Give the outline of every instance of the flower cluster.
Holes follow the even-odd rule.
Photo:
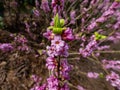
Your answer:
[[[68,59],[61,59],[61,57],[65,57],[64,58],[68,57],[69,53],[68,55],[68,48],[69,50],[68,44],[64,41],[68,40],[66,41],[70,41],[74,39],[74,36],[72,32],[72,29],[68,28],[67,28],[61,32],[59,33],[58,32],[60,31],[57,31],[58,29],[57,30],[55,26],[56,32],[55,30],[55,34],[52,30],[46,30],[48,31],[44,33],[43,36],[49,40],[51,40],[51,45],[46,47],[48,58],[46,60],[46,65],[48,69],[51,73],[48,79],[47,80],[48,84],[47,85],[48,90],[69,90],[69,88],[66,82],[65,84],[64,81],[69,79],[69,72],[71,69],[71,68],[68,63],[67,60]],[[61,86],[60,82],[64,83]],[[57,18],[58,20],[60,19],[58,18]],[[54,27],[52,28],[54,29]],[[62,30],[61,28],[60,30]],[[57,32],[58,34],[56,34]]]
[[[114,43],[118,43],[120,39],[120,32],[117,32],[113,34],[113,35],[108,38],[108,40],[113,42]]]
[[[51,5],[53,9],[53,13],[56,14],[57,13],[61,14],[62,10],[63,11],[65,0],[52,0],[52,5]]]
[[[29,90],[45,90],[46,86],[46,84],[40,85],[39,84],[39,83],[41,80],[42,79],[35,75],[32,75],[32,78],[35,83],[35,85],[33,86],[34,87]]]
[[[96,49],[98,45],[97,41],[93,39],[94,40],[92,40],[86,45],[85,49],[81,48],[79,50],[80,55],[84,56],[82,57],[87,57],[91,55],[92,52]]]
[[[111,74],[110,74],[106,76],[106,80],[110,82],[113,87],[117,87],[118,89],[119,90],[120,90],[120,76],[114,72],[112,70]]]
[[[50,76],[47,80],[48,84],[47,87],[48,85],[48,90],[59,90],[59,81],[55,76]]]
[[[42,0],[41,5],[41,10],[42,8],[45,12],[49,12],[50,10],[50,9],[49,5],[48,0]]]
[[[103,60],[102,62],[104,67],[107,69],[120,70],[120,61],[118,60]]]
[[[19,34],[20,35],[18,35],[14,38],[15,46],[16,46],[18,50],[23,51],[29,51],[30,49],[27,45],[28,41],[25,37]]]
[[[59,55],[67,57],[68,55],[67,49],[68,51],[68,46],[63,40],[62,41],[60,36],[55,36],[53,40],[51,40],[51,46],[47,46],[47,53],[49,57],[52,57],[59,56]]]
[[[8,52],[12,50],[13,50],[13,46],[9,43],[2,43],[4,44],[0,44],[0,50],[2,50],[4,52]]]
[[[114,14],[119,7],[120,7],[120,3],[116,1],[112,3],[112,4],[109,8],[109,9],[104,12],[100,17],[93,21],[91,23],[87,28],[90,32],[91,31],[96,27],[98,26],[98,23],[102,23],[106,21],[107,19],[108,21],[108,17],[109,18],[114,15]]]

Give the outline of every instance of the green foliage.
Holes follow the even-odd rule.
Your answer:
[[[63,30],[67,29],[63,27],[65,22],[64,19],[60,19],[58,14],[56,14],[56,16],[54,18],[54,26],[47,27],[49,28],[47,29],[52,29],[54,31],[52,32],[56,34],[60,34],[64,31]]]
[[[107,36],[100,34],[97,32],[95,32],[94,35],[95,35],[95,39],[98,40],[105,39]]]
[[[100,78],[104,78],[104,74],[102,73],[100,73],[99,76]]]

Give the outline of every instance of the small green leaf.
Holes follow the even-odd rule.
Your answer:
[[[57,34],[61,34],[63,30],[63,28],[53,28],[53,33]]]
[[[37,50],[40,55],[41,55],[43,50],[41,49],[39,50]]]
[[[60,23],[60,19],[58,14],[56,14],[56,16],[54,18],[54,27],[57,27],[55,28],[59,27],[60,28],[61,27]]]
[[[100,34],[96,32],[93,34],[95,35],[95,39],[98,40],[105,39],[107,36]]]
[[[107,37],[105,36],[101,36],[102,39],[105,39]]]
[[[50,30],[54,28],[53,26],[49,26],[48,29]]]
[[[100,73],[99,76],[100,78],[104,78],[104,74],[102,73]]]
[[[65,22],[65,20],[64,19],[60,19],[60,25],[63,26],[64,26]]]

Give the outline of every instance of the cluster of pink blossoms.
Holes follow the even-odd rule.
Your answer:
[[[62,10],[63,12],[65,0],[52,0],[52,4],[51,2],[53,10],[54,15],[55,14],[57,13],[61,14]]]
[[[4,52],[8,52],[13,50],[13,46],[9,43],[5,43],[1,44],[0,42],[0,50]]]
[[[120,8],[120,3],[117,1],[116,1],[112,3],[108,10],[105,11],[100,17],[95,20],[91,22],[91,24],[87,27],[88,31],[90,31],[94,30],[94,28],[98,26],[98,23],[102,23],[109,19],[112,15],[113,16],[117,9]]]
[[[65,41],[67,40],[68,41],[74,40],[74,36],[72,32],[72,29],[68,28],[65,29],[67,30],[65,30],[60,34],[56,34],[52,32],[54,31],[50,30],[46,30],[48,31],[42,35],[47,38],[49,40],[51,40],[51,45],[46,47],[47,51],[48,58],[46,60],[46,65],[49,71],[50,71],[50,75],[48,79],[47,80],[48,84],[47,85],[48,90],[69,90],[69,88],[66,82],[64,81],[69,80],[69,72],[71,69],[71,68],[67,61],[67,58],[69,54],[68,53],[68,49],[69,49],[68,45]],[[62,81],[62,85],[60,84]]]
[[[42,79],[35,75],[32,75],[32,78],[35,83],[34,87],[29,90],[45,90],[46,86],[46,84],[41,85],[39,84]]]
[[[79,46],[83,47],[85,48],[81,48],[80,47],[79,52],[81,56],[86,58],[87,57],[91,55],[93,51],[97,49],[98,47],[98,43],[99,45],[98,40],[95,40],[95,36],[93,35],[90,39],[88,43],[88,44],[85,45],[84,40],[85,42],[85,38],[84,37],[80,37],[82,38],[81,42],[82,41],[84,42]]]
[[[106,76],[106,80],[110,82],[112,86],[118,88],[116,89],[120,90],[120,76],[114,72],[112,70],[111,74]]]
[[[120,61],[119,60],[113,61],[115,60],[103,60],[102,62],[104,67],[107,69],[120,70]]]

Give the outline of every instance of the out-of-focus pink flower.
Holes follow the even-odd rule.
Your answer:
[[[98,78],[99,74],[94,72],[88,72],[87,76],[90,78],[94,78],[94,79]]]
[[[35,8],[33,10],[34,15],[38,17],[40,16],[40,12]]]
[[[71,11],[70,14],[70,20],[71,18],[70,22],[71,24],[75,24],[76,11]]]
[[[54,35],[55,36],[52,32],[51,30],[47,30],[47,32],[43,33],[43,36],[49,40],[50,40],[54,39]]]
[[[120,79],[119,75],[112,71],[111,74],[110,74],[106,76],[106,80],[110,82],[113,87],[117,87],[118,89],[119,90],[120,90]]]
[[[108,40],[113,42],[114,43],[118,43],[120,40],[120,32],[117,32],[115,33],[111,36],[107,38]]]
[[[118,71],[120,70],[120,61],[118,60],[102,60],[103,66],[107,69],[119,70]]]
[[[49,12],[50,10],[50,8],[48,4],[48,0],[42,0],[41,6],[41,10],[42,8],[45,12]]]
[[[45,90],[46,88],[46,84],[40,85],[39,84],[42,79],[39,77],[35,75],[32,75],[32,79],[34,80],[35,84],[30,90]]]
[[[92,52],[96,49],[97,49],[98,45],[97,41],[96,40],[92,40],[86,45],[85,49],[81,48],[79,50],[80,55],[82,55],[84,57],[90,56]]]
[[[13,46],[9,43],[3,43],[5,44],[0,44],[0,50],[2,50],[4,52],[8,52],[13,50]]]
[[[81,86],[79,85],[77,86],[78,90],[86,90]]]
[[[35,5],[37,9],[39,6],[39,1],[37,0],[35,0]]]

